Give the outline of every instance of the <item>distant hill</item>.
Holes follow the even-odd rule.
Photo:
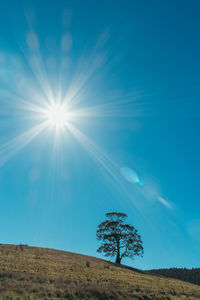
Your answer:
[[[0,244],[0,299],[9,300],[55,299],[68,299],[72,300],[81,299],[94,299],[107,300],[114,299],[161,300],[169,300],[186,299],[194,300],[200,299],[200,287],[196,285],[178,280],[161,277],[147,274],[139,270],[116,265],[107,261],[93,257],[68,252],[42,248],[30,247],[23,245],[4,245]]]
[[[166,277],[178,279],[195,284],[200,285],[200,268],[194,268],[190,269],[182,268],[170,268],[168,269],[159,269],[151,270],[147,271],[147,273],[157,275],[161,275]]]

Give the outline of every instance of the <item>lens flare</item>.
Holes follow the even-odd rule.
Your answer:
[[[139,178],[137,173],[133,170],[127,167],[122,167],[121,169],[121,173],[124,178],[129,182],[131,183],[135,183],[139,185],[142,185],[142,182],[140,178]]]

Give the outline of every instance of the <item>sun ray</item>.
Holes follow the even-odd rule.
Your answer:
[[[45,122],[42,123],[32,128],[17,136],[9,141],[5,143],[0,146],[0,166],[2,166],[9,160],[17,153],[21,150],[26,146],[34,139],[46,128],[47,128],[47,123]]]
[[[31,70],[32,74],[41,90],[44,96],[43,98],[45,102],[51,101],[52,102],[54,97],[53,93],[47,74],[39,47],[39,43],[36,48],[31,48],[30,46],[30,42],[27,41],[27,45],[22,46],[20,43],[19,46],[25,61],[29,67],[29,70]],[[27,33],[28,36],[32,34],[37,38],[36,34],[32,31]],[[33,39],[33,35],[32,37],[30,36],[30,39]]]
[[[112,118],[117,117],[123,118],[132,117],[139,117],[147,115],[144,111],[144,106],[145,104],[140,102],[136,102],[136,98],[135,100],[134,97],[131,99],[126,101],[126,99],[119,101],[115,101],[94,106],[90,106],[76,109],[71,113],[75,115],[73,116],[84,117],[91,117],[89,118],[96,117],[108,117]]]
[[[87,152],[91,155],[94,160],[94,162],[98,164],[102,172],[104,173],[102,178],[103,178],[110,182],[111,181],[112,186],[123,194],[126,194],[127,198],[127,199],[131,199],[132,203],[134,203],[135,208],[142,214],[144,213],[141,208],[140,203],[139,203],[135,200],[133,196],[123,183],[122,178],[120,174],[120,166],[109,157],[98,145],[82,132],[74,126],[72,124],[68,124],[68,128],[76,139]],[[136,186],[135,185],[135,190],[139,191],[139,193],[141,189]]]

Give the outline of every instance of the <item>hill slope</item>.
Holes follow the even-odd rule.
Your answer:
[[[49,249],[38,248],[19,245],[0,245],[0,299],[10,300],[13,299],[18,300],[22,299],[26,300],[35,299],[103,299],[154,299],[172,300],[179,299],[200,299],[200,287],[195,285],[177,280],[154,276],[116,266],[113,264],[103,260],[73,253]]]
[[[166,277],[178,279],[195,284],[200,285],[200,268],[194,268],[190,269],[184,268],[170,268],[166,269],[157,269],[146,271],[148,273],[154,275],[161,275]]]

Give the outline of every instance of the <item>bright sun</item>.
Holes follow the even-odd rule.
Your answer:
[[[51,127],[56,127],[56,129],[63,129],[67,124],[68,116],[68,112],[65,106],[61,104],[57,104],[55,103],[48,107],[48,108],[45,114],[45,119],[46,117],[47,121]]]

